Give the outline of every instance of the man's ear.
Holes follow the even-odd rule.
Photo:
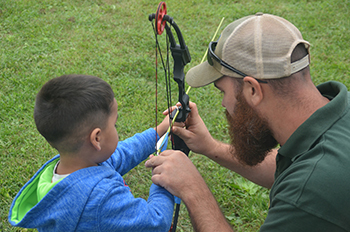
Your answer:
[[[96,128],[91,132],[90,137],[90,142],[97,151],[101,151],[101,130],[100,128]]]
[[[254,78],[247,76],[242,80],[244,81],[243,92],[244,95],[247,101],[250,105],[255,106],[259,105],[263,99],[263,90],[261,86],[258,81]]]

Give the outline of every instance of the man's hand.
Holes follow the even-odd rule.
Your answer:
[[[214,197],[204,181],[200,174],[187,156],[180,151],[166,150],[158,156],[150,156],[150,158],[145,164],[146,167],[153,168],[153,172],[152,181],[156,184],[162,186],[174,195],[182,199],[186,206],[190,215],[192,224],[195,231],[208,232],[216,231],[229,232],[233,231],[231,227],[227,222],[220,209]]]
[[[180,151],[170,150],[166,150],[158,156],[150,156],[150,160],[146,161],[145,166],[149,168],[153,168],[152,175],[152,181],[156,184],[165,188],[171,193],[176,196],[184,200],[190,194],[196,194],[195,191],[201,188],[206,188],[206,184],[198,171],[189,158],[185,154]]]
[[[185,121],[185,125],[177,123],[175,123],[172,129],[174,134],[178,135],[182,139],[184,140],[189,149],[196,153],[205,155],[213,153],[216,149],[219,143],[212,137],[203,121],[199,115],[197,107],[195,103],[191,102],[189,104],[191,111],[188,116],[187,120]]]

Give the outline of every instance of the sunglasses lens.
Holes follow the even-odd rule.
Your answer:
[[[207,60],[210,65],[213,66],[213,60],[212,60],[214,55],[213,54],[214,51],[216,46],[216,43],[210,42],[209,45],[207,56]]]
[[[210,65],[213,66],[213,62],[209,53],[209,51],[207,55],[207,60]]]

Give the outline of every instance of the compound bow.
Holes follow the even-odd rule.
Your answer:
[[[156,13],[149,15],[149,19],[151,22],[155,19],[154,29],[156,40],[156,49],[161,50],[157,39],[157,35],[161,35],[165,29],[166,31],[167,39],[170,43],[170,49],[173,59],[174,63],[173,72],[173,79],[177,82],[178,86],[178,90],[179,96],[177,101],[181,103],[181,107],[180,107],[170,115],[173,121],[180,122],[184,122],[186,119],[190,111],[189,102],[189,97],[185,90],[185,78],[184,69],[185,65],[191,61],[191,57],[180,30],[173,18],[167,15],[167,10],[165,2],[160,2],[157,9]],[[171,134],[171,130],[170,130],[172,145],[173,150],[180,150],[187,155],[191,152],[183,140],[174,134]],[[180,203],[181,202],[178,198],[176,201],[176,206],[173,223],[171,231],[175,231],[176,229],[179,211]],[[177,44],[174,35],[173,35],[171,27],[175,30],[179,44]],[[167,72],[162,59],[164,70]],[[170,107],[169,104],[169,99],[168,102],[168,107]],[[167,85],[167,90],[170,89]]]
[[[184,67],[191,61],[191,57],[180,30],[176,23],[174,21],[172,17],[168,16],[165,2],[160,2],[157,9],[156,13],[149,15],[149,20],[152,22],[155,18],[155,24],[153,26],[156,39],[156,49],[161,49],[158,42],[157,35],[161,35],[165,29],[166,30],[167,38],[170,42],[170,48],[174,62],[173,74],[173,78],[178,84],[179,95],[178,100],[181,104],[181,107],[179,108],[170,115],[173,121],[181,122],[185,121],[190,111],[189,104],[189,98],[188,93],[191,88],[190,86],[185,93],[185,82]],[[172,148],[175,150],[180,150],[188,155],[190,151],[184,141],[176,135],[171,133],[172,122],[166,135],[167,136],[171,134]],[[169,230],[173,232],[176,231],[178,217],[181,200],[175,197],[176,206],[172,228]],[[211,41],[213,41],[217,34],[224,20],[223,17]],[[178,45],[176,42],[170,26],[174,27],[179,43]],[[163,67],[166,73],[166,79],[168,78],[169,71],[165,67],[164,63],[162,58]],[[201,63],[205,60],[207,54],[206,50]],[[170,81],[167,80],[167,90],[172,89],[168,85]],[[157,154],[162,148],[162,143],[159,150],[157,145]],[[168,109],[170,107],[169,100],[168,101]],[[171,24],[169,27],[167,23]],[[169,68],[168,62],[167,67]]]

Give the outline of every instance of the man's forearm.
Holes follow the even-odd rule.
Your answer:
[[[209,189],[204,182],[204,186],[202,183],[201,188],[198,188],[197,194],[193,191],[183,199],[184,202],[190,215],[191,220],[194,230],[198,232],[210,232],[214,231],[227,232],[232,232],[233,230],[227,221],[217,203],[214,197]]]
[[[268,154],[263,162],[257,165],[252,167],[245,165],[241,164],[234,155],[231,154],[230,149],[230,145],[217,141],[215,148],[205,155],[209,158],[221,165],[237,173],[255,183],[259,185],[270,189],[274,181],[274,175],[276,167],[276,163],[275,159],[277,154],[277,150],[273,150]]]

